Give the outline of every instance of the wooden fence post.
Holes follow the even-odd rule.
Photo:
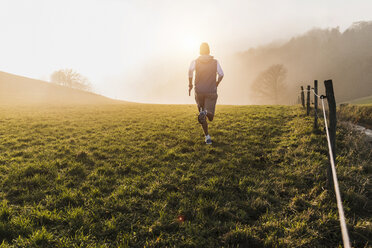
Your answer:
[[[305,108],[305,104],[304,93],[304,89],[302,85],[301,87],[301,101],[303,108]]]
[[[333,85],[332,80],[325,80],[324,83],[326,91],[326,96],[328,104],[329,110],[329,132],[331,145],[333,154],[333,158],[336,165],[336,128],[337,124],[336,111],[336,103],[334,95]],[[331,165],[329,165],[327,171],[328,179],[328,183],[331,189],[333,184]]]
[[[315,91],[314,100],[314,131],[317,131],[318,129],[318,97],[316,95],[318,95],[318,81],[316,80],[314,80],[314,93]]]
[[[307,88],[307,116],[309,116],[310,110],[310,85],[308,85]]]

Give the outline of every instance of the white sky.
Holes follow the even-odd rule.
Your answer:
[[[204,41],[209,42],[214,55],[222,55],[277,40],[284,40],[303,33],[314,27],[326,28],[339,26],[342,31],[356,21],[372,20],[372,1],[368,0],[280,0],[203,0],[175,1],[171,0],[38,0],[0,0],[0,70],[30,77],[47,80],[53,71],[65,68],[72,68],[89,78],[96,91],[108,96],[123,99],[146,101],[142,99],[136,99],[135,92],[126,93],[118,84],[131,84],[127,81],[113,82],[114,78],[124,77],[151,60],[181,57],[185,64],[185,84],[187,84],[187,69],[190,60],[197,56],[199,44]]]

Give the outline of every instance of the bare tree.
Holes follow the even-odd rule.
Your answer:
[[[92,89],[91,83],[90,83],[88,79],[75,71],[71,69],[64,69],[56,71],[51,75],[50,79],[52,83],[53,83],[64,86],[81,90],[87,91],[91,91]]]
[[[271,65],[266,71],[262,71],[254,81],[252,85],[252,89],[257,96],[264,99],[265,101],[269,101],[271,103],[278,104],[280,99],[284,94],[286,90],[285,77],[286,79],[287,72],[286,68],[281,64]]]

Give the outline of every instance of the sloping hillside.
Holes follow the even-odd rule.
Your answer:
[[[52,84],[44,81],[32,79],[7,73],[3,72],[0,72],[0,105],[18,105],[41,104],[92,104],[113,103],[120,102],[109,98],[96,94]]]
[[[372,96],[368,96],[368,97],[359,98],[348,102],[344,102],[344,103],[340,105],[340,108],[338,108],[338,113],[340,118],[346,121],[350,121],[368,128],[372,128]]]
[[[372,96],[368,96],[366,97],[355,99],[354,100],[347,102],[351,104],[356,104],[371,105],[372,103]]]

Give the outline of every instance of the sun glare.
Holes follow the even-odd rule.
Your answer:
[[[195,37],[191,36],[187,36],[182,39],[182,43],[184,48],[187,52],[194,52],[198,51],[199,47],[201,42]]]

